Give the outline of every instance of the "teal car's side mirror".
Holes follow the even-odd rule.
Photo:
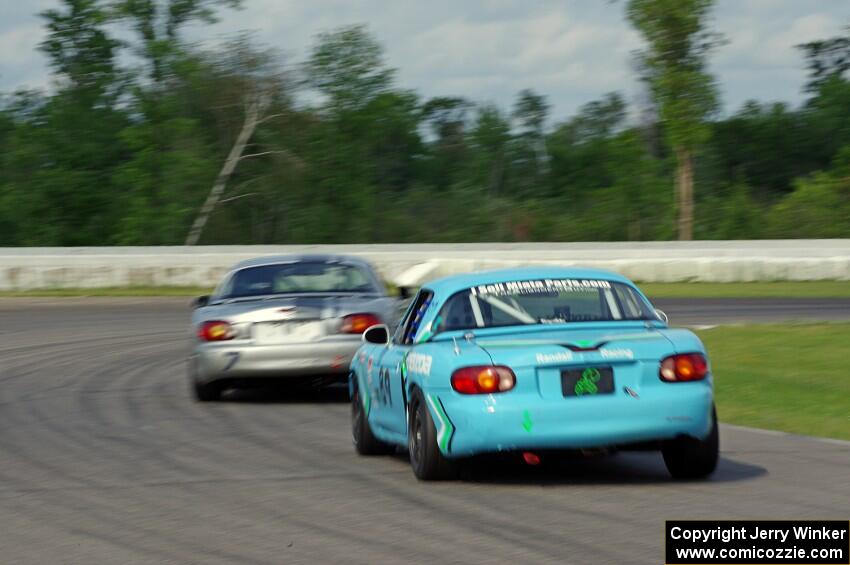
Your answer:
[[[388,345],[390,336],[388,326],[384,324],[378,324],[368,328],[363,334],[362,338],[364,342],[379,345]]]

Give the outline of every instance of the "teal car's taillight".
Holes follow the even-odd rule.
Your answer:
[[[700,353],[687,353],[674,355],[663,359],[660,366],[659,375],[661,379],[666,382],[683,382],[698,381],[704,379],[708,372],[708,364],[704,355]]]
[[[464,367],[453,372],[451,379],[451,385],[454,390],[462,394],[487,394],[505,392],[513,389],[516,383],[516,376],[510,368],[503,366],[493,366],[478,366]]]

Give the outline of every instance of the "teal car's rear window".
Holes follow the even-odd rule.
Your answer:
[[[439,325],[434,332],[504,326],[626,320],[657,320],[654,310],[630,285],[604,280],[578,279],[540,279],[538,280],[516,281],[476,286],[457,293],[448,299],[438,315]]]

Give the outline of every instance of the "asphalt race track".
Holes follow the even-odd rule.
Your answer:
[[[669,480],[659,454],[621,454],[611,458],[582,460],[551,469],[501,465],[452,483],[428,484],[416,482],[404,457],[359,458],[351,448],[346,393],[341,389],[292,396],[279,391],[240,393],[219,404],[201,405],[190,400],[185,373],[188,310],[185,299],[0,299],[0,563],[397,563],[406,562],[615,563],[662,563],[663,519],[708,518],[746,519],[769,518],[846,519],[850,503],[850,444],[723,426],[721,433],[722,462],[709,482],[675,483]],[[814,319],[850,319],[850,301],[821,301],[816,308],[805,301],[670,301],[658,301],[674,322],[692,324],[795,318],[801,310]]]
[[[794,320],[819,321],[850,321],[850,299],[814,298],[758,298],[714,298],[692,299],[677,298],[679,299],[658,299],[653,301],[655,306],[665,311],[669,316],[671,325],[683,325],[692,326],[737,323],[778,323]]]

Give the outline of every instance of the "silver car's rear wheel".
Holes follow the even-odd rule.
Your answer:
[[[200,402],[207,402],[220,400],[222,389],[220,385],[215,382],[203,384],[196,381],[192,381],[192,391],[196,400]]]

